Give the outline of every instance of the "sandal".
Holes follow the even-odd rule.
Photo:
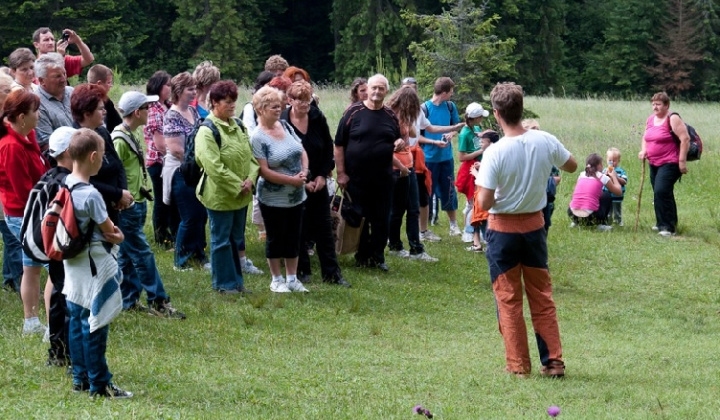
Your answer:
[[[467,247],[466,246],[465,250],[473,252],[481,253],[485,251],[484,250],[482,246],[479,246],[471,245]]]

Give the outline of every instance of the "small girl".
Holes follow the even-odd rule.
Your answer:
[[[459,135],[458,146],[458,158],[462,162],[457,175],[457,179],[455,184],[459,192],[466,195],[466,205],[463,211],[465,218],[465,228],[462,237],[462,242],[473,242],[473,237],[474,229],[471,225],[471,221],[475,186],[475,178],[470,174],[475,162],[479,162],[484,149],[481,147],[481,143],[479,130],[482,123],[483,118],[488,116],[489,112],[483,108],[480,104],[473,102],[467,106],[465,116],[465,125],[462,129]]]
[[[611,207],[611,200],[609,195],[602,196],[603,185],[613,194],[619,195],[623,192],[614,169],[608,168],[607,173],[603,174],[603,164],[601,156],[593,152],[586,160],[585,172],[580,174],[572,198],[568,211],[569,215],[573,221],[571,227],[579,224],[586,225],[596,225],[598,230],[606,231],[611,229],[606,220]]]
[[[466,249],[473,252],[484,252],[485,236],[485,231],[489,214],[487,211],[481,209],[480,205],[476,203],[478,199],[480,188],[475,188],[472,200],[472,207],[470,216],[470,223],[473,227],[473,234],[472,238],[473,244],[467,247]],[[492,130],[487,130],[480,134],[481,146],[481,151],[484,152],[491,145],[499,140],[499,134]],[[480,162],[475,162],[471,170],[471,174],[476,184],[479,180],[479,174]]]

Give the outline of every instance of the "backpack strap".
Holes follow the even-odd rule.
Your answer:
[[[671,123],[671,117],[674,115],[678,115],[678,117],[680,117],[679,113],[675,112],[673,112],[668,115],[666,119],[668,128],[673,139],[678,143],[680,143],[680,140],[676,133],[673,131]]]
[[[423,113],[426,118],[430,117],[429,116],[429,111],[426,102],[422,102],[420,106]]]
[[[138,159],[143,175],[144,183],[147,184],[148,175],[143,154],[134,136],[127,128],[124,123],[118,127],[123,127],[123,129],[116,128],[112,133],[112,139],[122,139],[131,149]]]

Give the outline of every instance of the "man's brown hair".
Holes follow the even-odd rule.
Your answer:
[[[455,87],[455,85],[451,78],[447,77],[441,77],[436,80],[434,86],[434,94],[438,95],[443,93],[447,93]]]
[[[499,83],[493,88],[490,97],[493,108],[497,111],[501,118],[509,125],[516,125],[520,123],[523,115],[523,91],[521,86],[511,82]]]

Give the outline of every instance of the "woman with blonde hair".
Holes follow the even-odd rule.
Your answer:
[[[208,101],[208,95],[211,85],[219,81],[221,76],[219,68],[213,65],[212,61],[205,61],[199,64],[198,64],[193,73],[193,77],[196,82],[197,94],[195,100],[190,105],[196,108],[201,118],[203,119],[207,117],[209,113],[210,105]]]
[[[260,177],[257,184],[258,199],[266,230],[266,255],[272,276],[270,287],[271,291],[279,293],[308,291],[297,278],[297,271],[302,223],[303,203],[306,199],[305,184],[310,175],[308,157],[299,138],[288,124],[280,121],[280,117],[286,105],[285,95],[277,89],[267,86],[257,91],[253,96],[253,105],[258,117],[258,128],[252,136],[253,153],[260,167]],[[282,276],[281,265],[282,258],[285,262],[286,277]]]

